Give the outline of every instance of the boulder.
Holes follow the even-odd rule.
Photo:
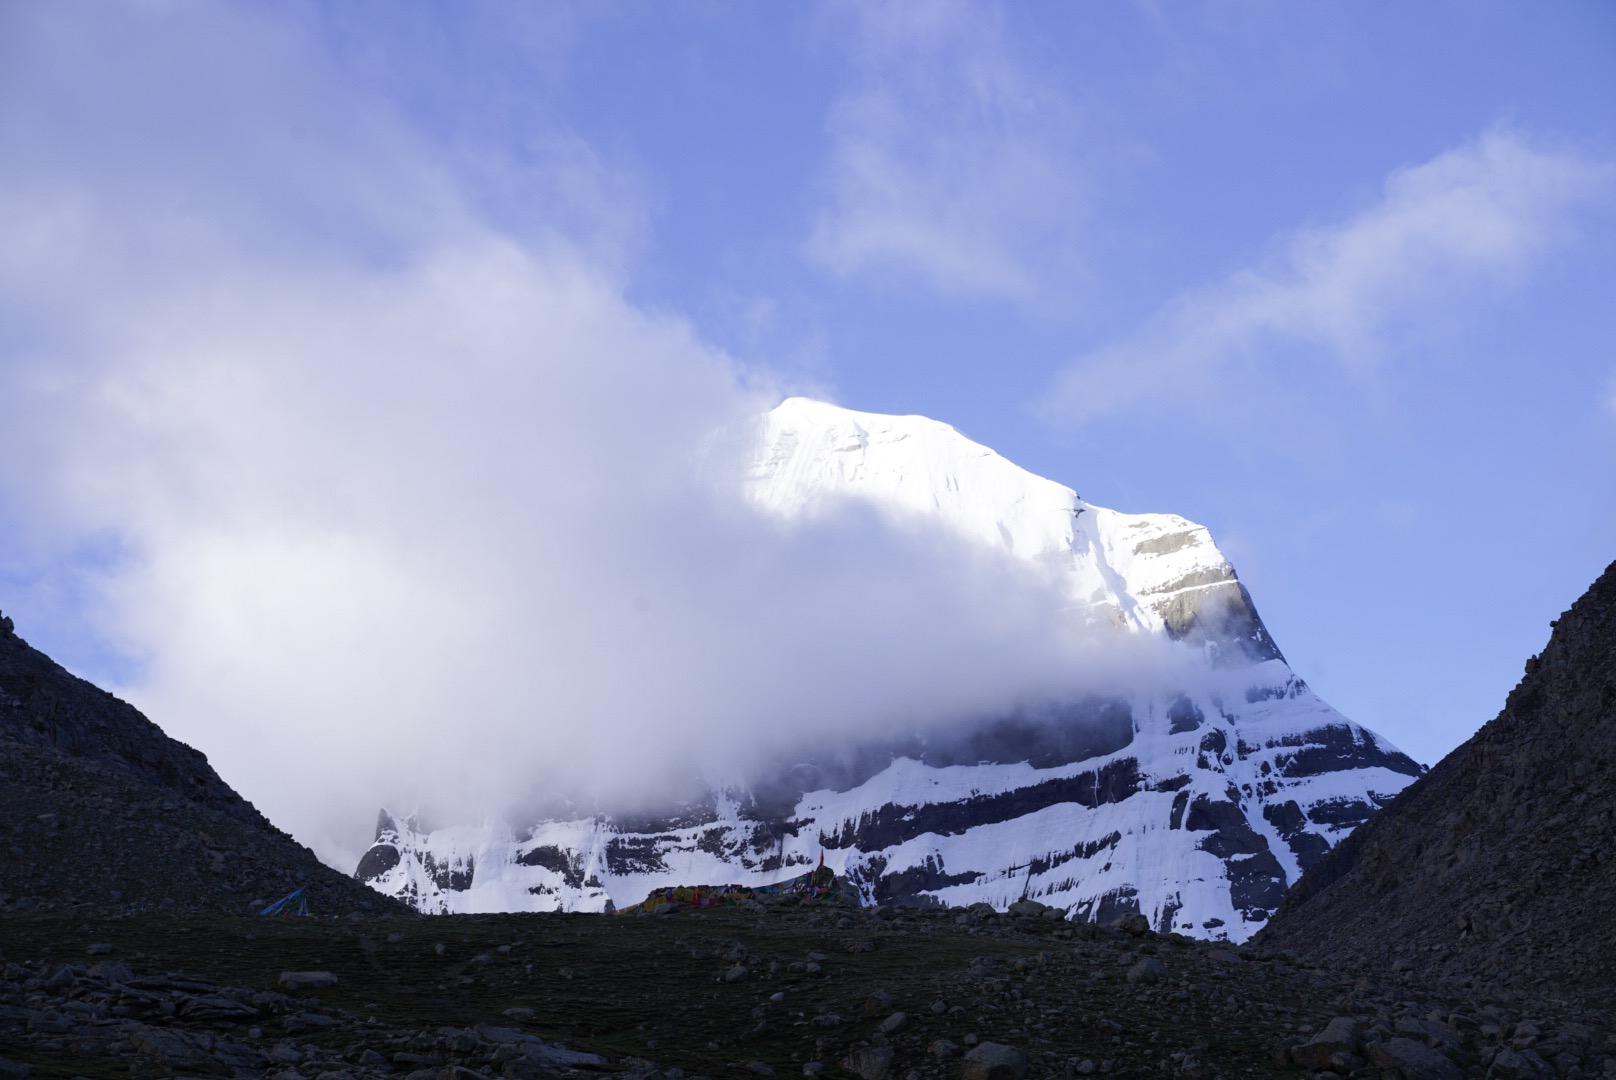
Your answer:
[[[605,1068],[608,1064],[607,1059],[601,1055],[580,1051],[575,1051],[558,1044],[548,1044],[536,1039],[530,1039],[523,1044],[523,1055],[527,1059],[552,1068]]]
[[[1138,984],[1153,984],[1163,981],[1167,976],[1167,968],[1159,961],[1152,957],[1144,957],[1131,966],[1126,976],[1128,982]]]
[[[286,989],[320,989],[337,985],[338,979],[334,973],[321,971],[281,972],[277,984]]]
[[[891,1071],[892,1051],[890,1047],[882,1046],[872,1046],[854,1050],[841,1060],[842,1067],[866,1080],[886,1080]]]
[[[145,1056],[155,1059],[168,1069],[175,1069],[196,1066],[202,1064],[201,1058],[183,1032],[144,1026],[131,1032],[128,1038],[135,1051]]]
[[[866,1015],[877,1016],[891,1011],[893,1004],[891,995],[883,991],[878,990],[871,993],[864,1003],[863,1011]]]
[[[1438,1052],[1416,1041],[1401,1036],[1380,1042],[1365,1043],[1365,1052],[1371,1064],[1380,1069],[1399,1069],[1407,1080],[1462,1080],[1464,1074],[1455,1064]]]
[[[1361,1024],[1349,1017],[1336,1017],[1310,1039],[1291,1048],[1291,1057],[1295,1063],[1305,1068],[1319,1070],[1330,1068],[1332,1057],[1337,1054],[1359,1054],[1363,1047],[1363,1033]]]
[[[1014,917],[1033,918],[1042,916],[1044,912],[1048,910],[1047,906],[1035,900],[1023,899],[1009,905],[1007,913]]]
[[[125,983],[134,978],[132,971],[125,964],[115,961],[101,961],[91,966],[87,971],[90,976],[116,983]]]
[[[1439,1022],[1423,1020],[1416,1017],[1404,1016],[1397,1019],[1395,1023],[1395,1033],[1418,1041],[1422,1040],[1433,1047],[1439,1044],[1450,1049],[1458,1049],[1460,1042],[1457,1033]]]
[[[982,1042],[966,1054],[962,1063],[962,1080],[1019,1080],[1026,1072],[1028,1061],[1027,1056],[1023,1051],[1006,1045],[989,1042]]]
[[[1530,1050],[1521,1051],[1505,1048],[1498,1053],[1492,1063],[1488,1076],[1503,1080],[1537,1080],[1554,1076],[1553,1070],[1541,1056]]]
[[[1143,936],[1150,931],[1151,927],[1149,921],[1144,915],[1134,912],[1129,912],[1119,916],[1112,922],[1113,926],[1135,937]]]

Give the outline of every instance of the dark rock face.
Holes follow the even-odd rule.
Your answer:
[[[1547,648],[1527,662],[1525,676],[1508,698],[1502,712],[1303,875],[1257,940],[1266,947],[1287,949],[1318,958],[1373,963],[1412,962],[1421,970],[1539,989],[1541,993],[1607,996],[1616,990],[1616,921],[1609,906],[1616,893],[1616,563],[1556,623]]]
[[[0,822],[0,911],[72,907],[119,912],[201,910],[243,913],[303,886],[316,913],[405,911],[405,907],[336,872],[275,827],[218,776],[201,753],[173,739],[128,704],[65,671],[16,635],[8,618],[0,635]]]
[[[991,795],[978,795],[951,802],[916,805],[897,805],[889,803],[862,813],[856,821],[845,822],[838,833],[822,837],[823,846],[829,849],[855,848],[871,851],[892,847],[928,833],[955,836],[975,827],[1009,821],[1050,806],[1067,803],[1092,809],[1102,804],[1120,802],[1139,787],[1138,762],[1132,758],[1123,758],[1096,770]]]
[[[1164,619],[1169,637],[1200,647],[1210,643],[1230,651],[1229,659],[1236,663],[1285,659],[1257,613],[1249,593],[1236,579],[1232,569],[1220,568],[1172,583],[1161,590],[1171,596],[1152,605]],[[1200,589],[1186,588],[1198,585],[1212,587]]]

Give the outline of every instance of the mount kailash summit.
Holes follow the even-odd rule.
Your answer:
[[[1138,635],[1184,654],[1175,683],[1124,695],[1095,693],[1015,715],[985,717],[965,730],[878,739],[809,761],[791,761],[760,780],[712,789],[706,798],[653,815],[579,811],[544,820],[424,828],[384,810],[356,877],[425,911],[594,910],[637,902],[656,886],[701,883],[766,884],[823,859],[873,903],[1004,906],[1027,896],[1091,921],[1139,911],[1159,930],[1244,941],[1268,920],[1289,883],[1423,771],[1414,761],[1326,704],[1291,670],[1230,565],[1203,527],[1171,514],[1123,514],[1085,502],[1071,489],[1027,472],[944,424],[923,417],[874,415],[795,397],[732,435],[743,440],[745,494],[760,511],[786,518],[855,499],[893,519],[924,522],[1041,569],[1075,618],[1120,635]]]

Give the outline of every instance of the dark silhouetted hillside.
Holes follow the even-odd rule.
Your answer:
[[[1577,602],[1556,621],[1547,647],[1531,660],[1500,714],[1301,877],[1256,942],[1262,947],[1292,950],[1315,959],[1405,965],[1433,974],[1495,982],[1553,997],[1567,995],[1590,999],[1616,993],[1616,736],[1616,564],[1612,564]]]

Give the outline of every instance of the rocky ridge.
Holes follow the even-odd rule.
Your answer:
[[[407,913],[408,909],[320,863],[313,853],[275,827],[216,774],[201,753],[171,738],[129,704],[72,675],[16,635],[11,618],[0,620],[0,913],[55,908],[114,911],[250,911],[303,886],[316,912]]]
[[[130,704],[71,674],[17,635],[11,618],[0,616],[0,738],[118,771],[191,803],[254,825],[267,826],[268,822],[217,775],[202,753],[171,738]]]
[[[1290,949],[1322,961],[1405,965],[1483,984],[1512,985],[1544,995],[1609,1001],[1616,992],[1616,920],[1609,905],[1616,892],[1616,567],[1614,562],[1555,623],[1547,647],[1531,660],[1500,714],[1301,877],[1259,939],[1266,947]]]

